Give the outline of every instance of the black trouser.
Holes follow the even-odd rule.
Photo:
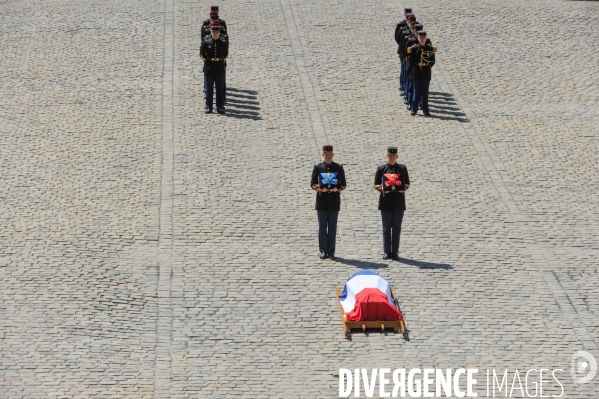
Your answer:
[[[331,254],[335,253],[336,245],[336,236],[338,216],[339,212],[317,211],[319,226],[319,232],[318,236],[319,240],[319,248],[320,252]]]
[[[398,209],[391,212],[381,211],[383,230],[383,243],[384,253],[398,253],[399,249],[401,228],[404,212],[404,210]]]
[[[206,89],[206,108],[212,111],[213,107],[213,96],[215,86],[216,88],[216,105],[217,109],[224,109],[224,88],[225,74],[221,75],[213,76],[209,75],[205,75]]]
[[[417,112],[420,104],[424,113],[429,112],[428,100],[429,94],[430,81],[421,81],[413,80],[413,96],[411,100],[411,112]]]

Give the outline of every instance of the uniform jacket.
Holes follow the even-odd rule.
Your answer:
[[[215,41],[211,36],[208,36],[202,43],[200,51],[200,55],[204,63],[203,71],[205,75],[214,76],[225,75],[225,60],[228,55],[228,44],[225,38],[221,37]]]
[[[406,57],[407,69],[410,73],[411,72],[411,68],[410,57],[407,51],[407,49],[417,43],[418,43],[418,41],[410,31],[410,35],[405,37],[403,44],[403,48],[405,59]]]
[[[407,69],[410,74],[412,73],[412,69],[414,64],[410,61],[412,61],[408,52],[408,49],[416,44],[418,44],[418,40],[410,31],[410,36],[406,36],[406,38],[404,41],[404,54],[406,58],[407,68]],[[426,42],[426,44],[431,45],[431,41],[427,37]],[[419,61],[415,63],[418,64]]]
[[[384,194],[381,192],[379,196],[379,204],[378,208],[379,210],[391,212],[397,210],[406,210],[405,194],[392,191]],[[374,184],[375,189],[382,185],[382,178],[384,174],[392,172],[398,173],[404,186],[409,187],[410,183],[409,178],[408,171],[405,165],[396,163],[393,166],[388,163],[378,167],[375,175]]]
[[[311,179],[311,189],[318,190],[318,176],[320,173],[337,172],[338,184],[335,186],[340,190],[346,189],[346,181],[343,166],[340,164],[333,162],[327,165],[324,161],[314,166]],[[341,200],[340,197],[340,192],[317,192],[316,197],[315,210],[320,211],[327,211],[336,212],[340,211]]]
[[[435,55],[433,46],[428,42],[423,46],[416,44],[411,47],[409,56],[410,62],[410,71],[412,78],[416,81],[430,81],[432,76],[431,68],[435,63]]]
[[[400,34],[400,45],[399,43],[400,48],[398,51],[399,55],[403,54],[404,59],[407,55],[406,51],[407,47],[407,41],[414,36],[408,26],[406,26],[402,31]]]
[[[407,22],[404,20],[402,21],[401,21],[396,25],[395,34],[394,33],[395,40],[398,45],[402,42],[400,40],[401,36],[400,35],[405,27],[407,26]]]

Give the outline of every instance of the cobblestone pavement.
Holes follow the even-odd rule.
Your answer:
[[[64,0],[39,1],[0,1],[0,172],[0,398],[246,398],[337,397],[339,368],[414,367],[501,369],[560,368],[566,398],[599,398],[598,382],[578,386],[569,380],[570,356],[580,349],[599,355],[599,225],[597,207],[599,148],[599,3],[588,1],[550,1],[428,0],[414,5],[397,0],[351,2],[338,0],[229,0],[219,5],[231,32],[227,115],[204,115],[198,31],[210,2],[111,0],[100,2]],[[405,340],[398,334],[373,332],[344,338],[334,292],[353,272],[373,268],[390,281],[400,299],[410,334]],[[392,32],[404,6],[411,6],[439,49],[431,87],[431,118],[409,116],[397,90],[398,64]],[[411,180],[399,262],[381,261],[380,219],[371,180],[388,144],[400,145]],[[315,200],[307,181],[324,143],[335,144],[336,160],[345,166],[348,182],[340,215],[337,262],[317,260]],[[552,384],[546,394],[559,395],[559,387]]]

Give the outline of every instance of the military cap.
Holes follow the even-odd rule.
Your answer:
[[[423,30],[423,25],[419,23],[415,23],[413,27],[414,27],[415,30],[419,31]]]
[[[323,145],[322,150],[324,152],[333,152],[333,146],[328,144],[327,145]]]
[[[427,33],[426,31],[422,30],[421,30],[418,32],[418,36],[421,36],[426,37]]]
[[[409,20],[415,20],[416,18],[414,14],[412,13],[408,13],[407,15],[406,13],[406,18]]]
[[[387,150],[387,154],[397,154],[397,147],[388,147]]]
[[[219,10],[219,6],[217,5],[212,5],[210,8],[212,13],[213,12],[217,12],[217,14]]]
[[[220,21],[218,19],[214,20],[214,19],[210,21],[210,28],[216,30],[216,29],[220,30]]]
[[[412,8],[404,8],[404,14],[412,13]]]

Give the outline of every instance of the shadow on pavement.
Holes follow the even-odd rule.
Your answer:
[[[227,87],[227,91],[245,93],[251,95],[257,95],[258,93],[257,91],[240,89],[234,88]]]
[[[346,333],[345,336],[346,340],[351,341],[353,340],[352,335],[362,335],[368,338],[372,334],[380,335],[385,336],[396,335],[400,336],[402,332],[395,332],[391,330],[387,331],[382,331],[379,329],[373,329],[367,328],[365,332],[357,329],[352,331],[351,333]],[[408,341],[410,340],[408,334],[407,329],[403,336],[404,340]]]
[[[229,107],[226,108],[227,116],[240,119],[241,119],[263,120],[258,112],[253,112],[241,110],[232,109]]]
[[[259,101],[258,101],[257,96],[258,92],[253,90],[247,90],[228,87],[226,88],[227,95],[227,114],[231,117],[243,119],[261,120]]]
[[[455,120],[463,123],[470,122],[466,114],[462,111],[451,93],[437,92],[429,92],[429,106],[431,114],[431,118],[443,120]]]
[[[428,118],[444,120],[454,120],[462,123],[466,123],[469,122],[469,119],[465,118],[461,118],[456,116],[450,116],[436,115],[431,113],[431,117],[430,115]],[[431,112],[435,112],[437,111],[432,111],[431,109]]]
[[[230,108],[232,106],[241,109],[243,109],[255,111],[259,111],[261,107],[257,106],[249,105],[248,103],[235,101],[230,99],[227,100],[227,104]]]
[[[241,99],[231,98],[231,96],[229,93],[229,97],[226,101],[230,104],[240,104],[259,105],[259,103],[258,101],[254,101]]]
[[[406,265],[416,266],[422,269],[439,269],[448,270],[453,269],[453,266],[448,264],[440,263],[424,262],[400,257],[398,261],[399,263],[408,264]]]
[[[368,262],[352,259],[347,259],[336,257],[334,261],[340,263],[362,269],[373,269],[388,268],[389,266],[388,264],[372,262]]]

